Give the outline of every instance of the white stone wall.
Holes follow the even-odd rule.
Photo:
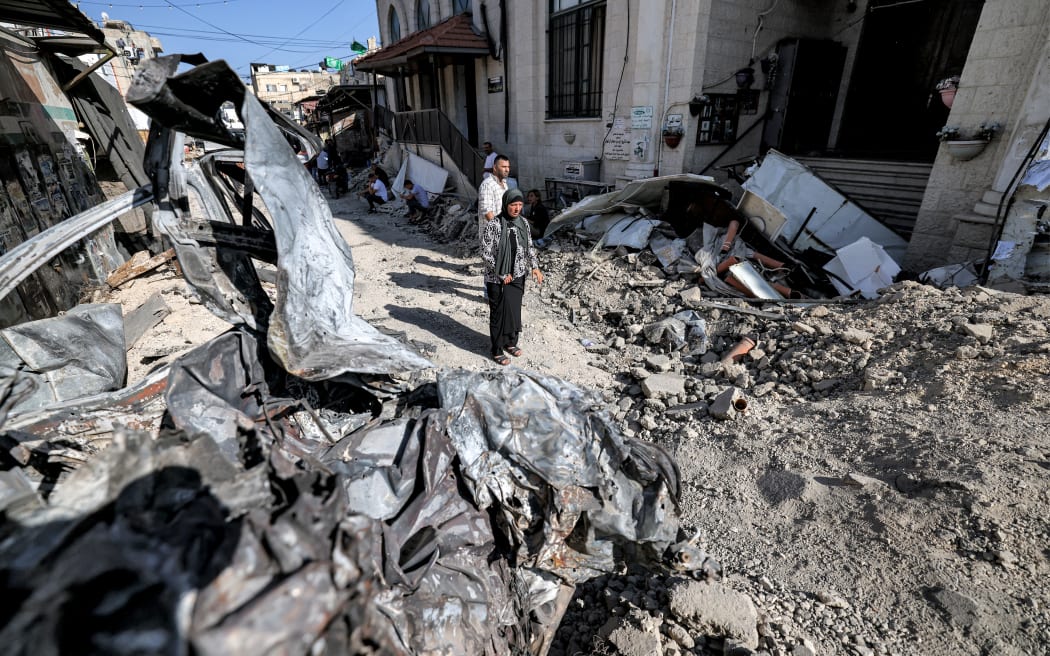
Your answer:
[[[645,155],[627,160],[602,160],[599,177],[608,182],[651,175],[698,171],[724,149],[724,145],[694,147],[698,120],[689,115],[688,101],[703,90],[728,93],[737,90],[732,74],[749,63],[753,44],[756,62],[771,51],[779,39],[788,36],[834,38],[846,44],[852,56],[860,28],[851,24],[864,14],[865,0],[854,13],[848,13],[844,2],[831,4],[812,0],[782,0],[763,18],[761,31],[755,36],[759,14],[773,7],[773,0],[646,0],[607,0],[606,13],[602,117],[546,120],[547,47],[546,36],[548,1],[534,0],[509,4],[511,34],[523,36],[511,42],[509,67],[488,61],[484,76],[504,74],[511,104],[510,143],[503,143],[503,97],[485,92],[484,77],[479,76],[482,132],[500,150],[512,155],[516,174],[531,186],[540,186],[544,177],[557,177],[563,161],[587,160],[602,156],[604,140],[615,117],[628,121],[633,106],[653,107],[652,127],[630,131],[631,141],[648,141]],[[681,114],[687,131],[680,145],[672,149],[663,144],[661,129],[668,114]],[[757,152],[761,127],[720,160],[727,161]],[[762,119],[761,114],[741,117],[739,131]],[[757,73],[756,89],[764,84],[764,77]],[[573,144],[566,143],[565,133],[573,135]],[[759,106],[765,108],[765,92]]]
[[[1050,4],[1043,0],[986,0],[947,123],[962,128],[964,136],[982,122],[996,121],[1005,127],[981,154],[970,161],[962,162],[952,159],[943,146],[938,153],[905,261],[906,267],[916,270],[983,257],[990,234],[990,226],[967,219],[986,191],[1003,192],[1022,159],[1050,114]]]

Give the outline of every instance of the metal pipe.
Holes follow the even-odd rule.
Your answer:
[[[95,232],[130,210],[153,201],[152,188],[147,185],[95,206],[55,225],[14,247],[0,258],[0,298],[4,298],[35,271],[71,245]]]
[[[667,33],[668,39],[663,104],[663,120],[666,120],[666,114],[668,110],[668,103],[671,69],[671,60],[673,44],[673,38],[676,16],[676,12],[677,0],[672,0],[671,9],[670,21]],[[658,142],[657,149],[657,156],[653,173],[654,177],[659,176],[659,171],[662,160],[663,147]]]
[[[738,361],[756,346],[756,342],[749,337],[745,336],[721,359],[721,363],[729,363]]]
[[[740,221],[734,219],[729,222],[727,232],[720,250],[724,253],[728,252],[732,248],[732,244],[736,236],[740,226]]]
[[[62,92],[67,92],[71,89],[76,86],[84,79],[115,57],[116,53],[110,49],[107,54],[102,57],[88,68],[80,72],[70,81],[61,87]]]

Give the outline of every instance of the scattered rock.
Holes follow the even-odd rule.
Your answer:
[[[650,376],[641,381],[642,391],[646,398],[660,398],[685,394],[685,377],[673,374],[662,374],[658,373]]]
[[[671,613],[680,623],[694,634],[721,637],[737,640],[750,649],[758,648],[758,635],[757,630],[758,616],[754,605],[750,598],[717,582],[681,581],[668,590],[668,606]]]

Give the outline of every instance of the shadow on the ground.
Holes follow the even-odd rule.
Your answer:
[[[368,214],[368,207],[354,192],[337,200],[327,198],[333,218],[336,222],[345,221],[354,224],[371,239],[392,246],[405,246],[406,236],[411,235],[413,240],[412,247],[421,250],[429,250],[439,254],[451,256],[452,251],[449,245],[440,243],[434,239],[419,226],[413,226],[405,215],[405,206],[401,203],[393,206],[391,211],[381,210],[373,214]]]
[[[430,333],[440,340],[467,351],[478,353],[480,357],[485,357],[489,350],[490,340],[488,335],[475,330],[460,322],[454,317],[430,310],[390,305],[384,306],[390,317],[404,323],[414,325]]]
[[[470,265],[466,264],[458,264],[439,260],[423,255],[419,255],[414,258],[414,263],[445,269],[451,272],[469,276]]]
[[[465,300],[480,301],[482,298],[480,285],[473,286],[452,278],[441,276],[436,276],[414,272],[393,272],[388,274],[391,281],[399,287],[406,289],[415,289],[428,291],[434,293],[453,295],[457,296]]]

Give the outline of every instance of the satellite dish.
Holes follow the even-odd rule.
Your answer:
[[[106,22],[110,20],[109,14],[103,11],[101,14],[102,21]]]

